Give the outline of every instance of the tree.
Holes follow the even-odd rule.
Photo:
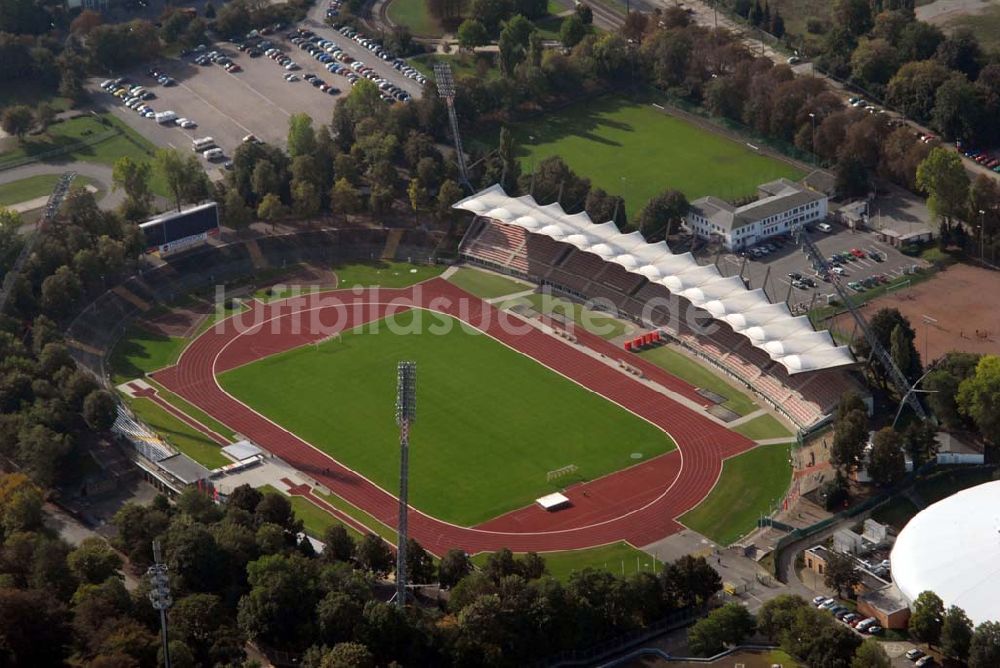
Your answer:
[[[575,7],[576,14],[580,17],[583,24],[587,26],[592,25],[593,21],[593,11],[589,4],[582,2],[578,2]]]
[[[839,596],[846,589],[849,593],[853,593],[853,587],[860,583],[861,579],[851,556],[830,551],[827,561],[824,576],[824,581],[827,586],[836,591]]]
[[[873,445],[868,458],[867,470],[875,485],[882,487],[890,487],[902,479],[905,474],[905,460],[902,446],[903,440],[900,434],[890,427],[886,427],[876,432],[872,440]]]
[[[253,220],[254,215],[254,211],[248,207],[244,199],[237,189],[231,188],[227,188],[222,207],[222,224],[239,232],[247,228]]]
[[[419,178],[412,178],[409,183],[407,189],[407,194],[412,210],[416,213],[427,208],[431,200],[426,188]]]
[[[289,116],[288,147],[288,155],[292,158],[304,155],[310,155],[316,151],[316,137],[312,125],[312,119],[307,113],[297,113]]]
[[[364,644],[353,642],[337,643],[322,659],[319,668],[374,668],[375,664],[374,657]]]
[[[932,121],[936,129],[948,140],[958,140],[969,143],[975,143],[989,136],[992,128],[987,109],[985,97],[981,89],[970,82],[962,75],[954,74],[936,90]]]
[[[153,198],[153,193],[150,187],[150,180],[152,167],[148,161],[136,161],[127,156],[121,156],[115,163],[113,169],[113,184],[115,190],[124,189],[127,198],[123,206],[126,218],[132,221],[138,221],[147,217],[152,208]]]
[[[765,602],[757,612],[757,622],[758,630],[771,640],[777,640],[783,632],[791,628],[796,615],[801,610],[808,608],[809,604],[802,598],[796,595],[783,594]]]
[[[943,620],[940,639],[943,653],[949,657],[964,662],[969,657],[970,647],[973,635],[973,628],[972,623],[962,608],[952,605],[946,611]]]
[[[38,129],[43,132],[47,130],[49,126],[53,123],[56,117],[56,111],[52,105],[46,102],[40,102],[36,107],[34,113],[34,122]]]
[[[282,183],[277,171],[273,163],[266,159],[258,162],[253,169],[251,179],[251,183],[254,195],[259,199],[263,199],[266,195],[271,194],[277,195],[281,189]]]
[[[53,318],[58,319],[65,315],[68,308],[79,298],[82,288],[79,278],[69,266],[63,265],[52,274],[44,279],[41,286],[41,305],[44,311]]]
[[[291,185],[292,203],[293,212],[298,216],[302,218],[310,218],[314,216],[319,212],[320,206],[320,197],[317,188],[310,181],[293,181]]]
[[[489,34],[482,22],[473,18],[469,18],[462,22],[457,31],[457,38],[460,47],[468,50],[472,50],[479,46],[483,46],[489,43]]]
[[[892,664],[891,660],[882,647],[881,643],[874,638],[867,638],[857,649],[851,663],[851,668],[891,668]]]
[[[358,191],[347,178],[341,177],[335,182],[330,194],[330,205],[333,212],[343,214],[346,220],[348,215],[356,212],[360,210],[360,195]]]
[[[583,38],[587,33],[587,29],[579,15],[575,13],[567,16],[562,22],[560,27],[559,38],[563,45],[569,48],[576,46]]]
[[[970,645],[968,662],[969,668],[989,668],[1000,664],[1000,622],[982,622],[974,631]]]
[[[753,615],[740,603],[729,603],[713,611],[707,616],[696,623],[688,632],[688,641],[690,649],[698,656],[713,656],[723,650],[726,645],[738,645],[754,633],[756,626]]]
[[[274,223],[285,217],[287,213],[287,209],[276,194],[272,193],[267,193],[263,198],[258,206],[257,212],[257,216],[262,220]]]
[[[0,126],[6,133],[16,136],[20,142],[24,137],[32,127],[35,121],[34,115],[30,107],[23,105],[11,105],[5,109],[0,117]]]
[[[871,29],[873,24],[871,8],[868,0],[836,0],[833,9],[834,21],[852,36],[858,37],[865,34]]]
[[[330,526],[324,533],[323,541],[325,545],[323,556],[326,560],[333,561],[346,562],[353,558],[356,549],[354,540],[347,531],[345,526],[339,523]]]
[[[504,126],[501,129],[498,150],[501,168],[500,183],[508,195],[516,195],[518,191],[518,181],[521,175],[521,168],[516,156],[516,149],[513,136],[508,127]]]
[[[639,214],[637,220],[640,230],[647,239],[669,236],[675,223],[679,222],[687,213],[690,206],[684,194],[679,191],[670,189],[663,192],[650,199]]]
[[[864,86],[868,86],[880,91],[898,69],[898,52],[894,45],[885,39],[877,38],[872,39],[862,38],[851,56],[852,78]]]
[[[122,561],[118,554],[112,550],[103,538],[91,537],[83,540],[78,548],[71,552],[67,558],[67,564],[70,570],[77,579],[84,583],[99,584],[111,577],[116,576],[122,565]]]
[[[909,632],[918,640],[933,645],[937,644],[941,636],[944,613],[943,601],[933,592],[925,591],[918,595],[911,605],[911,614],[909,622]]]
[[[694,557],[690,555],[686,555],[673,562],[665,565],[661,575],[661,580],[664,589],[670,598],[682,606],[703,604],[722,588],[722,581],[719,575],[708,563],[704,557]]]
[[[940,43],[935,53],[935,58],[950,69],[959,71],[966,75],[970,80],[976,79],[985,59],[978,41],[972,31],[963,27],[955,30]]]
[[[472,0],[470,16],[474,16],[481,21],[490,34],[496,34],[500,27],[500,23],[510,15],[511,9],[509,0]]]
[[[933,215],[949,220],[955,217],[961,217],[964,212],[968,197],[970,181],[958,154],[943,148],[934,148],[917,169],[917,186],[928,194],[927,205]]]
[[[427,552],[414,538],[408,538],[407,543],[406,566],[409,582],[416,584],[427,584],[433,582],[435,578],[434,565],[432,557]]]
[[[446,179],[442,184],[439,189],[435,204],[436,213],[439,219],[445,219],[452,211],[451,207],[454,203],[461,199],[464,193],[459,185],[454,181],[450,179]]]
[[[87,395],[83,403],[82,416],[89,427],[98,432],[108,431],[114,423],[117,417],[117,403],[112,395],[106,390],[97,389]]]
[[[270,491],[264,494],[254,510],[256,519],[259,524],[272,523],[291,533],[298,533],[302,528],[302,522],[296,518],[291,503],[287,497],[274,491]]]
[[[501,72],[507,77],[512,77],[516,68],[525,58],[529,44],[530,35],[537,29],[523,16],[517,15],[505,23],[498,40],[499,62]]]
[[[41,591],[4,588],[0,590],[0,664],[10,666],[49,666],[62,665],[67,655],[72,634],[69,624],[69,615],[64,605],[49,594]]]
[[[992,355],[984,355],[979,361],[974,375],[962,381],[959,387],[957,402],[959,410],[973,420],[983,437],[995,444],[1000,442],[1000,356]]]
[[[439,564],[438,579],[441,586],[447,588],[453,587],[461,580],[472,571],[472,563],[468,556],[464,551],[457,549],[450,549],[441,560]]]
[[[359,567],[372,573],[379,577],[384,577],[392,569],[393,563],[392,553],[381,537],[374,534],[366,534],[357,546],[356,557]]]
[[[931,118],[937,90],[953,74],[945,67],[933,59],[917,62],[907,62],[900,68],[888,83],[886,98],[888,103],[899,108],[907,115],[925,123]]]
[[[855,409],[836,422],[832,446],[830,452],[830,460],[832,464],[840,469],[847,470],[855,466],[861,457],[868,434],[867,423],[867,416],[863,411]]]
[[[70,24],[70,32],[75,35],[85,36],[98,26],[103,24],[103,18],[100,13],[89,9],[84,9]]]
[[[182,202],[191,202],[196,201],[208,193],[207,178],[196,156],[191,156],[186,159],[177,151],[173,149],[159,149],[154,156],[154,164],[156,168],[163,176],[174,199],[177,211],[181,210]]]
[[[849,153],[840,157],[835,166],[835,190],[841,197],[856,197],[866,195],[870,189],[869,174],[865,163],[857,156]]]
[[[0,475],[0,540],[4,534],[10,535],[19,532],[33,531],[41,527],[43,499],[40,491],[23,473]]]

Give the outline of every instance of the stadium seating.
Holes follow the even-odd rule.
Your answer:
[[[603,298],[615,305],[622,315],[644,324],[662,328],[682,346],[750,388],[801,428],[809,428],[821,422],[835,407],[841,395],[853,386],[847,371],[835,370],[789,376],[784,368],[727,326],[716,323],[705,330],[693,331],[678,314],[700,313],[685,300],[671,294],[665,287],[629,273],[617,264],[606,262],[599,257],[541,235],[529,234],[521,228],[486,219],[476,219],[462,244],[461,253],[464,258],[549,285],[560,291],[582,298]],[[661,304],[649,306],[653,299]]]

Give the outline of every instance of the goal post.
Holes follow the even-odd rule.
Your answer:
[[[546,477],[546,482],[551,482],[563,477],[577,472],[578,466],[574,464],[570,464],[547,472]]]

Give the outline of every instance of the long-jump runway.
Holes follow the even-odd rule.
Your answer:
[[[398,503],[396,497],[224,392],[215,375],[267,356],[320,340],[408,308],[424,308],[457,318],[586,388],[622,406],[670,434],[679,449],[623,470],[566,490],[573,506],[551,514],[531,505],[474,527],[460,527],[410,509],[409,532],[426,548],[439,555],[454,547],[473,553],[507,547],[516,552],[578,549],[624,540],[642,546],[681,530],[676,518],[698,504],[709,493],[720,475],[723,460],[753,447],[752,441],[723,427],[569,343],[522,322],[516,331],[502,322],[515,323],[518,317],[499,310],[439,278],[405,289],[347,290],[312,294],[270,304],[254,302],[251,309],[207,330],[187,347],[175,365],[154,373],[156,381],[389,526],[397,526]]]

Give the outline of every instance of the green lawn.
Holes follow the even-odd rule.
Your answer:
[[[785,493],[790,483],[791,467],[789,462],[790,444],[757,446],[752,450],[727,460],[724,464],[722,474],[709,496],[695,508],[679,518],[684,525],[706,536],[720,545],[729,545],[753,529],[758,518],[769,512]]]
[[[444,34],[443,28],[431,15],[427,7],[427,0],[391,0],[386,10],[388,17],[394,24],[408,27],[415,36],[438,37]]]
[[[188,341],[180,337],[170,337],[152,332],[133,323],[111,353],[110,359],[113,381],[116,384],[142,376],[147,372],[151,372],[170,365],[177,359]]]
[[[321,540],[329,527],[340,524],[345,527],[349,535],[358,542],[362,537],[359,532],[308,500],[302,497],[288,495],[270,485],[265,485],[257,489],[264,493],[271,492],[281,494],[288,497],[296,518],[302,520],[305,532],[315,538]]]
[[[146,381],[155,388],[158,395],[173,406],[210,429],[223,436],[228,437],[234,437],[234,431],[200,409],[191,404],[179,396],[171,392],[151,378]]]
[[[689,357],[667,346],[663,346],[638,353],[647,360],[683,380],[696,387],[710,391],[726,398],[723,406],[742,416],[750,413],[758,408],[752,397],[736,389],[719,376]]]
[[[442,265],[427,265],[393,261],[372,261],[374,262],[354,263],[336,265],[332,268],[338,278],[338,288],[345,289],[357,286],[377,286],[387,288],[398,288],[407,287],[439,275],[447,268]]]
[[[732,430],[754,440],[759,440],[795,436],[784,425],[770,414],[764,414],[738,426],[732,428]]]
[[[360,509],[333,493],[324,493],[314,489],[315,494],[352,518],[367,527],[369,531],[378,535],[394,544],[397,542],[397,531],[391,527],[381,522],[371,515]]]
[[[624,196],[630,218],[634,217],[650,198],[668,188],[680,189],[691,200],[710,194],[728,199],[754,194],[758,184],[781,177],[799,178],[803,175],[789,164],[764,156],[743,145],[661,112],[651,106],[651,100],[634,102],[620,96],[610,95],[577,104],[512,126],[523,172],[527,174],[544,158],[558,154],[574,170],[608,192]],[[483,141],[496,145],[498,134],[491,134]]]
[[[454,54],[422,54],[408,59],[409,64],[429,78],[434,79],[433,67],[436,62],[445,62],[450,64],[455,78],[471,77],[491,79],[499,77],[500,73],[492,53],[487,52],[472,54],[468,53]]]
[[[655,564],[652,556],[624,542],[619,542],[608,545],[586,549],[545,553],[541,555],[545,560],[548,574],[561,581],[567,581],[572,573],[588,568],[603,569],[618,575],[631,575],[637,573],[637,557],[639,571],[648,572],[657,572],[661,569],[659,561]],[[478,567],[484,566],[490,553],[478,553],[471,558]]]
[[[469,293],[485,299],[495,298],[532,289],[533,286],[516,281],[496,274],[467,267],[463,267],[450,276],[447,280]]]
[[[419,418],[412,431],[411,500],[414,506],[438,518],[463,525],[472,525],[531,503],[535,498],[567,485],[565,477],[555,484],[546,481],[546,472],[574,463],[579,468],[575,480],[591,479],[634,464],[633,452],[647,459],[674,449],[672,441],[659,429],[492,339],[468,332],[459,322],[438,314],[407,310],[391,322],[382,321],[348,333],[317,348],[309,345],[229,371],[219,378],[226,391],[392,492],[398,488],[397,429],[393,420],[396,362],[415,359],[419,368]]]
[[[42,174],[0,185],[0,206],[11,206],[37,198],[49,195],[60,178],[60,174]],[[90,179],[78,175],[73,182],[73,187],[84,187],[93,183]],[[100,192],[95,194],[99,196]]]
[[[977,13],[958,16],[947,22],[946,27],[949,32],[958,29],[964,28],[969,30],[974,34],[984,51],[996,53],[1000,51],[1000,5],[993,4],[983,7]]]
[[[519,297],[503,303],[501,308],[510,308],[516,305],[526,305],[541,313],[554,314],[570,319],[585,330],[609,340],[625,334],[627,326],[623,322],[607,314],[597,311],[585,309],[582,305],[545,293],[535,293],[523,297]]]
[[[178,450],[211,470],[233,462],[221,453],[221,447],[214,441],[175,417],[157,404],[147,399],[127,399],[127,402],[140,420],[166,440]]]

